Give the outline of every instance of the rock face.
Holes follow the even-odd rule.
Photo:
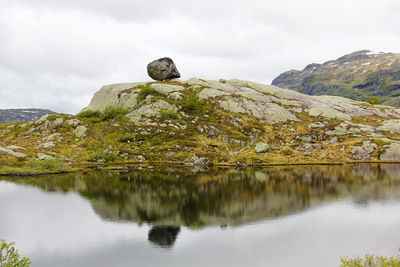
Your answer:
[[[295,70],[288,71],[281,74],[273,80],[272,84],[279,87],[286,88],[310,95],[335,95],[342,96],[362,101],[368,101],[371,103],[381,103],[387,105],[400,106],[400,54],[390,53],[376,53],[366,50],[362,50],[341,57],[337,59],[320,64],[313,63],[308,65],[301,71]]]
[[[147,71],[149,76],[153,79],[159,81],[170,80],[176,78],[180,78],[180,74],[173,60],[167,57],[164,57],[151,62],[147,66]]]

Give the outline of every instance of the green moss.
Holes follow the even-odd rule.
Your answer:
[[[389,267],[400,266],[400,256],[398,255],[394,257],[378,256],[369,255],[365,255],[363,258],[359,257],[347,258],[349,257],[341,258],[341,267],[363,267],[367,266],[384,267]]]
[[[119,142],[125,143],[129,143],[130,142],[135,141],[136,135],[134,133],[130,133],[126,132],[121,134],[120,134],[119,138]]]
[[[84,110],[86,111],[82,111],[76,115],[77,117],[86,118],[101,118],[101,112],[97,110]]]

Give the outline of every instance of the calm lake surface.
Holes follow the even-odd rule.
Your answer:
[[[338,266],[342,256],[363,255],[367,253],[386,255],[395,255],[400,247],[400,165],[391,164],[364,165],[275,167],[260,169],[215,169],[201,172],[197,170],[164,168],[125,172],[107,171],[95,171],[87,173],[36,177],[0,177],[0,238],[15,242],[21,254],[30,258],[35,266],[231,266]]]

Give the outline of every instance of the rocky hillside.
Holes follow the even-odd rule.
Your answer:
[[[272,84],[279,87],[286,88],[310,95],[332,95],[341,96],[357,100],[400,107],[400,54],[390,53],[375,53],[367,50],[363,50],[346,55],[334,60],[329,61],[322,64],[313,63],[308,65],[302,70],[291,70],[283,73],[273,80]]]
[[[209,81],[193,78],[186,81],[178,81],[116,84],[103,87],[94,96],[89,106],[76,116],[64,115],[47,115],[38,120],[24,123],[3,124],[0,128],[0,163],[8,165],[37,167],[37,162],[53,159],[62,165],[71,164],[117,162],[131,162],[151,164],[155,162],[172,162],[195,166],[204,166],[211,163],[239,165],[281,163],[308,163],[360,161],[400,161],[400,109],[387,106],[375,105],[335,96],[311,96],[273,86],[238,80]]]
[[[33,108],[31,109],[0,109],[0,123],[14,122],[23,121],[29,121],[38,119],[43,116],[47,114],[54,114],[55,112],[45,109],[37,109]]]

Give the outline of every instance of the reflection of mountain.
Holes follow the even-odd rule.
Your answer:
[[[308,167],[276,167],[261,169],[236,170],[232,169],[211,171],[206,173],[194,174],[187,170],[172,170],[161,173],[157,171],[135,172],[121,174],[114,172],[96,172],[88,174],[81,174],[26,178],[14,178],[6,179],[19,183],[34,185],[48,191],[76,191],[90,201],[94,210],[105,220],[121,220],[152,224],[156,226],[149,234],[149,240],[162,246],[172,245],[175,238],[172,226],[200,227],[210,225],[239,225],[281,216],[304,210],[312,206],[320,205],[329,200],[352,197],[357,203],[368,203],[368,200],[388,196],[400,197],[400,165],[377,165],[314,166]]]

